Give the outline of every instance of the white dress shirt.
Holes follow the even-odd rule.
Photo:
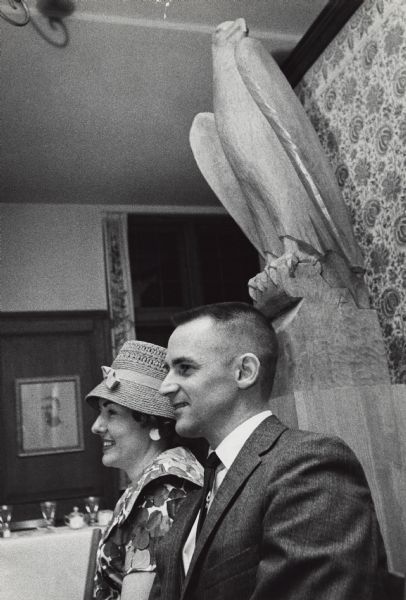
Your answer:
[[[270,410],[265,410],[251,417],[239,425],[229,434],[222,441],[215,450],[216,453],[221,462],[217,469],[214,483],[212,493],[210,497],[209,509],[215,495],[232,464],[247,440],[260,423],[272,414]],[[182,555],[183,565],[185,574],[187,573],[195,547],[196,539],[196,532],[199,514],[198,514],[183,548]],[[214,450],[210,449],[210,452]]]

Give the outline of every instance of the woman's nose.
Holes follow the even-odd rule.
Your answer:
[[[94,422],[91,428],[92,433],[97,434],[101,434],[105,432],[106,428],[106,426],[105,421],[101,415],[99,415]]]

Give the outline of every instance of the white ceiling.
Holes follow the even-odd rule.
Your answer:
[[[70,40],[66,48],[57,48],[46,42],[31,25],[19,28],[0,20],[1,56],[0,202],[47,202],[93,204],[186,205],[217,204],[193,161],[188,141],[189,126],[196,112],[211,110],[211,70],[210,37],[213,28],[222,21],[245,16],[252,37],[259,37],[278,60],[287,55],[326,4],[328,0],[172,0],[165,13],[165,3],[152,0],[76,0],[74,13],[66,19]],[[51,31],[36,9],[36,0],[29,0],[35,20],[47,31]],[[9,4],[1,0],[0,6],[10,14]]]

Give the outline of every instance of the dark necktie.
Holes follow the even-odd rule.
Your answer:
[[[196,533],[196,538],[198,537],[207,514],[209,505],[217,467],[222,463],[214,451],[207,457],[204,469],[204,482],[202,492],[200,507],[200,511]]]

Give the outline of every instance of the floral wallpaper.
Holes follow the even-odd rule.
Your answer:
[[[322,144],[332,164],[345,201],[350,210],[356,238],[364,254],[366,270],[366,281],[369,289],[371,305],[377,311],[383,333],[393,383],[406,383],[406,4],[405,0],[366,0],[303,78],[296,91],[318,134]]]

